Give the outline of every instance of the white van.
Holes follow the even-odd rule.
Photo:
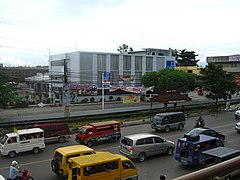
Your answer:
[[[16,154],[22,152],[31,151],[35,154],[37,154],[41,151],[40,150],[45,148],[44,137],[44,132],[42,129],[38,128],[32,128],[30,129],[18,130],[17,132],[9,133],[4,136],[0,143],[0,151],[1,155],[7,155],[12,158],[15,157]]]

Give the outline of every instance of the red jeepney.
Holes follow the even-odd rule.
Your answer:
[[[77,132],[75,136],[75,139],[78,143],[87,145],[88,146],[92,146],[93,144],[105,142],[112,142],[119,141],[121,137],[120,124],[120,122],[116,121],[105,121],[107,122],[102,122],[90,123],[86,125],[80,127]]]

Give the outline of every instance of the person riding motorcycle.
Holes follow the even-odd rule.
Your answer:
[[[20,171],[19,167],[16,167],[18,163],[18,162],[14,160],[13,162],[12,160],[12,163],[10,167],[9,173],[9,177],[8,180],[21,180],[21,176],[17,176],[17,175]]]
[[[198,116],[200,117],[196,120],[195,125],[195,127],[204,127],[205,126],[205,122],[201,116]]]

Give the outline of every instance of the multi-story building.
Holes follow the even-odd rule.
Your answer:
[[[30,67],[16,66],[18,67],[5,67],[1,64],[0,63],[0,68],[3,73],[7,76],[8,76],[10,80],[17,81],[21,83],[25,82],[25,78],[36,75],[38,73],[48,73],[49,69],[48,66],[44,66]]]
[[[84,52],[82,51],[60,54],[50,56],[49,73],[53,80],[60,80],[63,82],[85,84],[94,84],[101,88],[102,86],[102,78],[104,72],[110,73],[110,85],[115,86],[121,86],[142,87],[141,78],[146,72],[158,71],[164,68],[175,68],[175,58],[172,54],[172,50],[156,49],[148,48],[141,51],[135,51],[119,53],[90,52]],[[61,86],[63,85],[56,84],[53,86]]]
[[[236,77],[240,76],[240,55],[233,55],[229,56],[217,56],[207,57],[207,63],[211,63],[218,64],[223,66],[223,70],[225,70],[227,72],[232,74]]]

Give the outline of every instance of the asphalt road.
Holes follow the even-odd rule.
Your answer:
[[[195,171],[196,169],[184,167],[174,160],[174,156],[169,156],[161,155],[148,158],[145,162],[141,163],[135,162],[137,167],[139,171],[139,180],[155,180],[159,179],[159,174],[166,174],[170,180],[171,179]],[[75,144],[78,144],[72,139],[64,144],[56,143],[47,144],[45,149],[42,153],[35,155],[31,153],[23,153],[19,155],[15,158],[20,164],[21,167],[29,170],[33,175],[36,180],[55,180],[59,179],[51,170],[50,163],[53,156],[54,150],[59,147]],[[226,113],[215,114],[203,116],[207,127],[211,127],[218,131],[219,131],[226,135],[225,146],[231,148],[240,149],[240,134],[234,130],[234,126],[237,121],[234,117],[234,112],[224,112]],[[176,143],[177,139],[183,136],[183,134],[191,130],[194,125],[195,119],[194,117],[190,118],[187,118],[185,128],[181,130],[172,131],[168,133],[160,132],[156,132],[150,128],[150,124],[144,124],[132,126],[124,127],[122,129],[122,134],[125,135],[137,133],[141,132],[145,132],[157,134],[170,140]],[[119,143],[111,143],[109,144],[105,144],[97,145],[93,147],[95,150],[102,151],[108,151],[114,153],[119,153]],[[0,156],[0,174],[7,176],[10,164],[13,159],[6,157]]]

